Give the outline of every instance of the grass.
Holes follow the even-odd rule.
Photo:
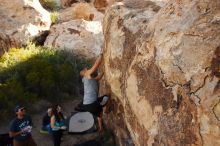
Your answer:
[[[51,12],[50,15],[51,20],[53,24],[57,23],[58,21],[59,13],[55,11],[53,12]]]

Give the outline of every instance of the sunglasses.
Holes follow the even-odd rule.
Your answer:
[[[23,108],[18,111],[22,111],[21,112],[25,111],[25,108]]]

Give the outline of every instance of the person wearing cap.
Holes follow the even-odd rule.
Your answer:
[[[25,108],[23,106],[19,105],[18,104],[15,108],[16,118],[12,120],[12,121],[10,125],[10,129],[9,134],[13,139],[13,146],[37,146],[37,145],[33,139],[31,135],[32,123],[32,121],[30,117],[25,114]]]
[[[102,52],[96,60],[94,64],[90,69],[84,68],[84,69],[80,71],[80,76],[82,76],[82,80],[84,87],[84,91],[83,104],[76,108],[76,110],[81,111],[87,111],[91,113],[97,117],[99,126],[99,129],[100,133],[103,129],[102,124],[102,107],[98,101],[98,81],[102,78],[103,74],[100,74],[94,77],[93,76],[93,75],[98,69],[102,62],[103,55]]]

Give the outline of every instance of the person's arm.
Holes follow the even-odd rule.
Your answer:
[[[13,120],[10,124],[10,128],[9,135],[10,137],[14,137],[23,133],[23,131],[22,130],[18,131],[16,122],[14,121]]]
[[[60,129],[60,127],[56,126],[55,125],[55,116],[52,116],[51,119],[50,123],[51,127],[51,128],[56,129]]]
[[[99,74],[98,77],[97,75],[95,79],[98,81],[101,80],[102,76],[103,78],[104,73]]]
[[[93,66],[88,70],[87,69],[87,73],[85,74],[90,75],[96,71],[102,62],[102,55],[103,57],[102,52],[96,60]]]
[[[11,138],[21,134],[23,133],[23,131],[15,132],[10,131],[9,134],[9,135]]]

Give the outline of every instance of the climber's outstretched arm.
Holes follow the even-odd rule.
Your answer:
[[[96,60],[93,66],[88,70],[87,69],[87,74],[91,75],[93,73],[96,71],[102,62],[102,56],[104,55],[100,54],[98,58]]]

